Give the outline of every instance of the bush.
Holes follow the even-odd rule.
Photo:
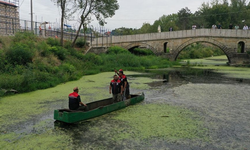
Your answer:
[[[135,48],[132,52],[133,54],[138,55],[145,55],[143,56],[148,55],[154,55],[154,53],[149,49],[145,49]]]
[[[34,51],[29,49],[29,47],[25,44],[19,43],[17,43],[10,47],[10,49],[6,52],[6,56],[8,60],[8,62],[14,65],[28,65],[26,64],[31,63],[34,55]]]
[[[185,59],[200,58],[211,57],[213,54],[213,56],[217,56],[224,55],[224,52],[220,49],[216,47],[208,47],[201,44],[193,44],[189,46],[184,49],[183,50],[178,57],[178,59]]]
[[[76,71],[76,69],[73,65],[66,63],[63,64],[59,67],[62,68],[63,72],[68,73],[71,75],[72,74]]]
[[[71,41],[67,41],[69,40],[65,41],[63,46],[65,47],[63,48],[70,49],[72,48],[72,44]]]
[[[15,43],[19,43],[20,42],[24,43],[32,41],[37,41],[37,36],[30,32],[18,32],[18,34],[17,32],[13,38],[13,42]]]
[[[68,53],[67,49],[64,48],[59,46],[51,46],[53,47],[49,48],[49,51],[53,52],[60,60],[65,60],[66,56]]]
[[[117,46],[113,46],[111,47],[107,50],[107,54],[120,54],[123,53],[121,54],[131,53],[129,51],[121,47]]]
[[[49,50],[49,45],[44,41],[42,41],[38,43],[36,47],[37,47],[37,49],[40,53],[41,56],[46,57],[50,55],[51,53]]]
[[[48,37],[46,41],[47,43],[48,44],[51,46],[60,46],[60,42],[59,39],[49,37],[49,39]]]
[[[3,70],[6,62],[5,56],[2,50],[0,48],[0,70]]]
[[[83,38],[78,38],[75,44],[77,47],[81,48],[85,46],[86,44],[86,40]]]
[[[71,47],[69,48],[68,49],[68,50],[71,56],[73,56],[77,58],[78,59],[84,59],[84,54],[80,52],[79,52],[75,49]]]
[[[93,53],[87,53],[86,56],[85,54],[83,58],[84,62],[88,62],[87,61],[92,63],[96,65],[101,65],[103,62],[102,58],[100,56]]]

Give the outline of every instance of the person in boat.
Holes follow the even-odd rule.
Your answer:
[[[115,74],[116,72],[119,76],[119,80],[122,82],[123,90],[124,90],[123,93],[122,100],[129,99],[130,97],[129,82],[128,84],[127,78],[125,74],[123,74],[123,70],[121,69],[120,69],[118,74],[117,70],[115,70]]]
[[[113,78],[113,80],[111,80],[109,88],[109,91],[110,95],[112,90],[113,98],[113,102],[118,102],[122,100],[123,88],[122,84],[117,75],[114,75]]]
[[[78,95],[79,90],[78,87],[74,87],[76,88],[73,88],[73,92],[69,94],[69,109],[72,110],[81,110],[86,111],[88,110],[87,105],[81,102],[81,99],[79,93]]]

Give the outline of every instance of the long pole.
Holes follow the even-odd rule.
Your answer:
[[[33,33],[34,30],[33,25],[33,7],[32,0],[30,0],[31,10],[31,32]]]

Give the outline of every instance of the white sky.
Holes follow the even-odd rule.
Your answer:
[[[111,18],[106,19],[107,25],[106,23],[105,28],[110,30],[121,27],[134,28],[139,28],[146,22],[151,24],[162,16],[171,14],[176,13],[183,8],[188,7],[193,14],[200,7],[203,2],[209,2],[209,0],[168,0],[118,0],[120,7],[115,13],[115,15]],[[39,22],[46,21],[54,24],[54,26],[59,25],[60,15],[60,9],[50,0],[33,0],[33,14],[34,12],[33,20]],[[19,0],[20,10],[20,19],[31,20],[30,13],[30,0]],[[94,21],[90,24],[95,27],[99,27],[98,22]],[[77,22],[68,22],[67,23],[73,26],[77,27]]]

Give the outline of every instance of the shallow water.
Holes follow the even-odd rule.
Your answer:
[[[250,103],[249,99],[250,95],[250,85],[247,79],[241,80],[241,78],[228,78],[218,72],[195,70],[183,72],[181,67],[176,69],[168,69],[147,71],[146,73],[130,72],[125,72],[128,76],[132,93],[136,93],[145,92],[146,98],[142,103],[89,120],[70,125],[54,122],[53,117],[53,109],[68,107],[67,95],[71,92],[73,87],[78,86],[80,90],[80,94],[83,102],[90,102],[112,96],[108,93],[109,82],[114,74],[110,72],[89,76],[85,76],[78,81],[71,82],[57,86],[57,87],[39,91],[7,97],[0,99],[0,141],[1,149],[198,149],[248,149],[250,146]]]

